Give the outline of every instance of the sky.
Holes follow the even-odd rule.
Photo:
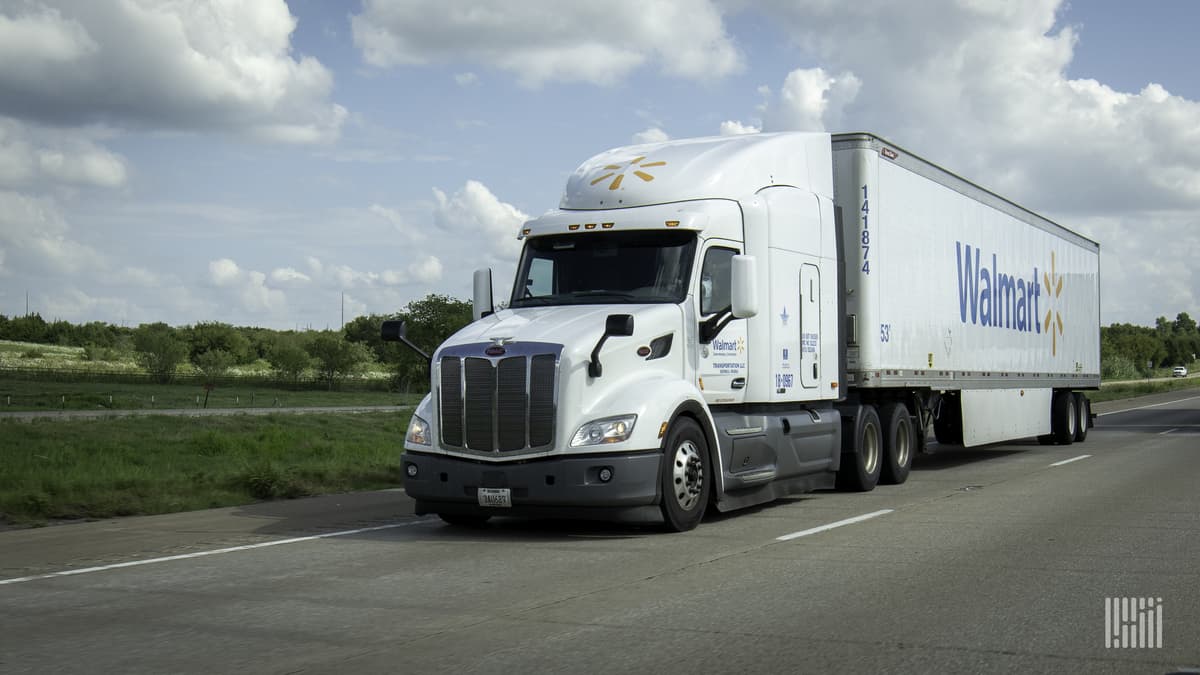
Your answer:
[[[802,0],[520,0],[367,0],[343,3],[319,0],[0,0],[0,314],[119,324],[219,322],[276,328],[336,328],[357,315],[393,313],[433,292],[470,300],[473,269],[492,266],[499,289],[512,282],[521,222],[556,207],[568,175],[586,158],[612,147],[662,139],[790,130],[874,132],[1101,243],[1101,322],[1152,325],[1158,316],[1200,315],[1200,46],[1200,2],[1193,0],[925,0],[921,2]]]

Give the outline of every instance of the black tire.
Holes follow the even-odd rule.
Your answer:
[[[1039,435],[1037,438],[1038,443],[1044,446],[1053,445],[1055,442],[1055,436],[1052,434],[1046,434],[1044,435]]]
[[[901,484],[905,482],[909,474],[916,445],[915,429],[906,406],[899,403],[888,403],[879,410],[883,432],[883,459],[879,482],[885,484]]]
[[[478,515],[439,513],[437,515],[446,523],[453,526],[468,528],[479,528],[484,526],[491,517],[490,515]]]
[[[1062,445],[1070,445],[1074,440],[1078,418],[1073,392],[1067,391],[1058,391],[1053,394],[1051,413],[1051,420],[1052,434],[1056,443]]]
[[[681,417],[672,426],[666,438],[660,476],[660,485],[662,493],[661,510],[666,528],[670,531],[679,532],[692,530],[698,525],[703,517],[711,494],[712,484],[708,443],[699,425],[690,418]]]
[[[837,474],[837,486],[843,490],[864,492],[872,490],[878,483],[883,462],[883,447],[882,432],[878,415],[873,405],[865,404],[860,406],[858,415],[854,424],[854,431],[852,435],[843,434],[841,465]]]
[[[1090,419],[1090,400],[1081,392],[1074,392],[1076,415],[1076,427],[1073,440],[1077,443],[1084,442],[1087,438]]]

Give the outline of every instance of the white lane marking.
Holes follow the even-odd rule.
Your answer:
[[[322,539],[411,526],[430,522],[432,518],[413,521],[305,536],[239,546],[148,559],[138,560],[86,568],[82,568],[16,578],[0,579],[0,585],[5,585],[52,578],[91,573],[123,568],[216,555]]]
[[[1097,417],[1151,408],[1159,407],[1176,403],[1200,399],[1200,395],[1161,403],[1135,407],[1126,409],[1113,411],[1102,413],[1097,413]]]
[[[1087,454],[1083,455],[1050,464],[1049,466],[1054,467],[1060,466],[1081,460],[1091,457],[1093,455]]]
[[[1176,428],[1172,428],[1165,431],[1159,433],[1158,435],[1164,435],[1169,434],[1177,430]]]
[[[787,541],[848,525],[860,522],[893,512],[893,509],[884,509],[878,511],[846,519],[832,523],[785,535],[776,538],[777,541]]]

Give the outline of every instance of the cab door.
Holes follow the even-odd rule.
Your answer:
[[[820,279],[819,270],[816,265],[806,263],[801,265],[800,274],[800,295],[801,357],[800,376],[802,388],[817,388],[820,380],[819,370],[821,361],[820,356],[821,341],[820,336]]]
[[[697,385],[701,390],[706,402],[713,405],[736,404],[744,401],[747,381],[749,344],[745,319],[733,319],[712,340],[700,343]],[[741,252],[740,246],[731,242],[711,241],[706,243],[702,255],[697,299],[699,320],[702,325],[717,316],[726,315],[731,303],[732,258]]]

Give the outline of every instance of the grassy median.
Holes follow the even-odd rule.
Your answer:
[[[407,394],[384,391],[358,391],[292,390],[242,383],[219,386],[208,391],[198,385],[172,384],[31,381],[0,378],[0,412],[56,410],[137,410],[199,408],[247,408],[382,405],[416,405],[423,394]]]
[[[74,420],[0,421],[0,518],[16,524],[40,524],[50,520],[155,514],[245,504],[260,500],[392,487],[400,485],[399,454],[409,412],[386,413],[197,417],[160,416]]]

